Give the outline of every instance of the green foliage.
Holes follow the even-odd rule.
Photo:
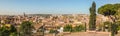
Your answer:
[[[120,26],[119,25],[117,29],[120,30]]]
[[[71,32],[72,30],[72,25],[66,25],[65,24],[64,29],[63,31],[67,32]]]
[[[7,30],[5,26],[4,26],[0,28],[0,36],[9,36],[10,34],[9,30]]]
[[[119,8],[120,10],[120,4],[107,4],[103,6],[102,5],[99,9],[98,7],[98,13],[106,16],[113,15],[117,15],[115,14],[119,15],[116,13],[120,13],[118,11]]]
[[[90,17],[89,20],[90,18],[89,23],[89,30],[95,30],[96,28],[96,5],[94,1],[91,8],[90,6],[90,10],[89,8],[90,12]]]
[[[116,23],[113,23],[111,26],[112,30],[111,28],[111,33],[112,31],[113,35],[118,33],[118,28],[117,30],[118,26]]]
[[[51,29],[49,33],[55,33],[55,30]]]
[[[17,33],[11,33],[10,36],[17,36]]]
[[[27,21],[26,21],[22,22],[22,24],[20,26],[20,32],[22,33],[19,33],[23,36],[27,36],[26,35],[30,36],[32,32],[32,27],[33,27],[31,22]]]
[[[120,30],[120,21],[117,21],[116,23],[118,26],[118,28],[116,29]]]
[[[82,25],[77,25],[79,26],[75,26],[73,30],[76,32],[79,32],[85,30],[85,27]]]
[[[62,31],[67,32],[78,32],[86,30],[84,29],[86,28],[82,25],[78,25],[74,27],[71,26],[73,25],[66,25],[65,27],[64,25],[64,30]]]
[[[103,31],[105,31],[105,29],[108,29],[109,32],[111,30],[111,26],[112,22],[106,21],[105,23],[104,21]]]
[[[119,16],[120,10],[120,4],[107,4],[103,6],[102,5],[99,9],[98,7],[98,13],[103,15],[106,16],[110,16],[112,19],[114,23],[112,24],[111,25],[111,34],[112,32],[111,36],[115,36],[113,35],[116,34],[118,30],[118,26],[119,27],[117,23],[116,25],[116,18],[118,20],[119,17],[120,19],[120,14]],[[112,16],[116,17],[114,19],[111,17],[111,16]]]
[[[103,6],[102,5],[99,9],[98,7],[98,13],[106,16],[113,15],[116,13],[112,4],[107,4]]]
[[[17,30],[12,24],[9,31],[13,32],[11,33],[17,32]]]
[[[6,27],[4,24],[3,27],[0,27],[0,36],[10,36],[11,33],[16,33],[15,35],[17,35],[17,33],[15,32],[17,32],[16,28],[12,25],[10,27]],[[9,28],[9,29],[8,30],[8,28]]]

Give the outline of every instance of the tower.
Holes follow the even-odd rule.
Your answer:
[[[25,12],[23,13],[25,18],[26,15]]]

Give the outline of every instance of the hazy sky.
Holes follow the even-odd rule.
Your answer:
[[[93,1],[97,2],[96,3],[97,8],[105,4],[112,3],[120,3],[120,0],[0,0],[0,15],[7,14],[13,14],[11,15],[16,14],[23,14],[23,12],[27,13],[28,14],[89,14],[89,9]]]

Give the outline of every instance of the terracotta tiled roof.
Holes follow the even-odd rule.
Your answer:
[[[34,24],[34,28],[37,30],[38,29],[43,25],[41,24]]]

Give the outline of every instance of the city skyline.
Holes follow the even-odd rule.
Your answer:
[[[25,12],[27,14],[89,14],[89,9],[93,1],[97,2],[96,3],[96,8],[97,6],[96,10],[101,6],[105,4],[109,4],[107,3],[112,4],[119,3],[120,1],[120,0],[108,0],[110,1],[106,0],[98,0],[100,1],[96,0],[0,0],[0,15],[14,15],[23,14]]]

